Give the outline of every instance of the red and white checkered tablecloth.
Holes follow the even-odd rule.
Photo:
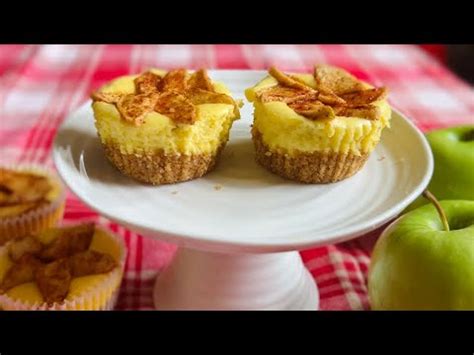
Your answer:
[[[58,127],[67,114],[86,100],[90,92],[112,78],[129,73],[135,73],[150,67],[168,68],[172,67],[238,69],[265,69],[276,63],[281,69],[298,71],[311,70],[313,63],[324,62],[343,67],[364,80],[389,87],[391,103],[403,111],[424,131],[467,122],[474,123],[474,90],[416,46],[340,45],[242,45],[49,45],[2,45],[0,49],[0,163],[34,162],[54,168],[50,153],[52,142]],[[381,230],[379,229],[366,236],[344,243],[308,250],[301,253],[307,267],[315,278],[319,287],[321,308],[327,310],[368,309],[367,288],[367,271],[371,249]],[[176,249],[174,245],[144,237],[107,220],[90,210],[69,192],[65,214],[65,222],[96,220],[122,236],[129,250],[125,274],[117,309],[152,309],[152,284],[159,270],[169,263]]]

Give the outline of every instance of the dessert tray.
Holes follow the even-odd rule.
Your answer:
[[[142,184],[124,176],[107,161],[96,133],[90,102],[85,103],[67,117],[57,133],[53,148],[53,157],[60,176],[72,191],[90,207],[102,215],[144,235],[177,244],[181,247],[172,263],[158,278],[155,288],[155,304],[157,309],[318,309],[318,293],[316,284],[302,262],[297,250],[349,240],[376,228],[394,218],[424,190],[432,175],[433,161],[430,149],[422,133],[406,118],[394,109],[390,129],[384,129],[381,141],[362,170],[352,177],[341,182],[325,185],[306,185],[286,180],[270,173],[255,163],[250,131],[252,120],[252,107],[244,98],[243,92],[266,75],[265,71],[211,70],[209,74],[213,80],[225,82],[236,98],[243,99],[245,103],[241,110],[241,119],[234,123],[229,141],[215,170],[200,179],[172,185],[150,186]]]

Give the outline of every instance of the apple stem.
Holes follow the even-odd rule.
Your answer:
[[[449,232],[451,230],[450,229],[446,215],[438,200],[436,198],[429,190],[425,190],[422,195],[432,203],[435,207],[438,213],[445,230],[445,231]]]

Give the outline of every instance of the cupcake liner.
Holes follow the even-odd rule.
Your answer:
[[[37,173],[46,176],[59,186],[60,191],[55,200],[42,207],[36,208],[16,216],[0,218],[0,246],[12,238],[23,236],[31,233],[35,233],[55,226],[62,218],[65,205],[66,192],[63,184],[57,176],[51,171],[35,165],[13,165],[7,166],[3,165],[2,168],[22,172],[26,172]]]
[[[253,128],[252,133],[256,154],[256,161],[265,168],[274,173],[285,178],[305,183],[330,183],[339,181],[347,178],[358,172],[364,165],[368,158],[368,153],[359,156],[349,153],[344,154],[334,152],[328,153],[324,152],[298,153],[292,156],[273,151],[263,142],[261,133]]]
[[[98,310],[113,310],[116,304],[119,292],[125,265],[127,251],[122,239],[118,236],[100,227],[95,227],[104,231],[106,235],[120,245],[121,255],[118,261],[118,267],[114,270],[108,273],[105,279],[99,285],[93,286],[90,290],[86,290],[83,294],[72,299],[63,301],[62,303],[55,303],[51,306],[44,302],[31,304],[20,300],[13,299],[6,294],[0,294],[0,309],[7,310]]]
[[[119,147],[109,144],[103,144],[106,156],[113,165],[117,167],[120,172],[139,181],[155,185],[164,184],[170,184],[195,179],[201,177],[211,171],[215,166],[219,158],[221,151],[225,148],[226,141],[220,145],[215,154],[197,154],[193,155],[157,153],[153,154],[125,154],[120,151]]]

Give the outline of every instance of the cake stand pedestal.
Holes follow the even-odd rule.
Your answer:
[[[299,253],[295,251],[263,254],[236,254],[207,252],[185,248],[181,248],[168,268],[164,270],[157,280],[154,289],[154,299],[155,307],[160,310],[273,310],[317,310],[319,303],[318,291],[314,280],[309,272],[304,266]]]

